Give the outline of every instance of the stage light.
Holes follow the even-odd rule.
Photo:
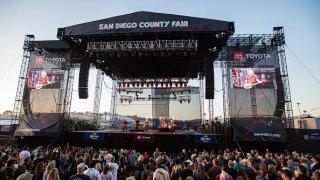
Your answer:
[[[188,51],[183,51],[183,55],[186,56],[188,55]]]
[[[139,57],[143,57],[143,52],[139,51],[141,52],[138,53]]]

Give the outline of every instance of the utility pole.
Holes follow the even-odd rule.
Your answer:
[[[300,122],[300,129],[302,129],[302,117],[300,109],[300,104],[302,104],[298,102],[297,104],[298,106],[300,117],[299,124]]]

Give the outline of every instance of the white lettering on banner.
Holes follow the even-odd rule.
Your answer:
[[[246,58],[249,59],[262,59],[271,58],[270,54],[245,54]]]
[[[116,23],[116,24],[115,28],[118,29],[124,29],[129,28],[127,29],[136,28],[137,27],[137,23],[133,22],[134,23]]]
[[[276,137],[280,138],[282,136],[280,134],[266,133],[254,133],[254,136],[259,136],[272,137]]]
[[[157,28],[176,27],[188,27],[188,21],[156,21],[152,22],[138,22],[140,23],[135,22],[117,23],[113,23],[99,24],[98,30],[105,30],[120,29],[124,29],[141,28]],[[169,26],[170,25],[172,26]]]
[[[108,23],[110,24],[99,24],[99,30],[110,29],[114,29],[114,24],[112,23]]]
[[[188,21],[172,21],[172,27],[188,27]]]
[[[58,63],[65,62],[65,58],[45,58],[45,61],[51,63]]]
[[[158,22],[140,22],[139,24],[139,28],[154,28],[163,27],[167,27],[169,25],[170,21],[160,21]]]

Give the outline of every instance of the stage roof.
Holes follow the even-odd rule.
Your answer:
[[[76,36],[99,35],[110,35],[126,33],[144,33],[148,32],[151,33],[174,32],[221,32],[230,31],[232,34],[234,31],[234,23],[225,21],[210,19],[200,18],[187,16],[168,14],[142,11],[132,13],[99,20],[76,25],[71,26],[59,29],[58,31],[62,31],[62,36]]]

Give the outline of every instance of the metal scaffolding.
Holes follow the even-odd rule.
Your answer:
[[[113,80],[112,85],[111,100],[110,109],[111,117],[111,121],[114,121],[114,116],[116,112],[116,108],[117,92],[117,80]]]
[[[16,92],[15,101],[13,111],[13,115],[12,117],[10,130],[12,130],[13,126],[14,125],[19,123],[21,106],[22,104],[24,93],[25,92],[27,75],[31,52],[32,50],[30,45],[32,41],[34,41],[35,38],[34,35],[26,35],[25,38],[23,48],[23,57],[21,65],[20,72],[17,89]]]
[[[104,76],[103,72],[99,69],[97,69],[96,79],[95,92],[94,104],[93,111],[93,119],[96,124],[97,122],[97,121],[99,118],[100,102],[101,98],[102,84]]]
[[[87,51],[90,52],[109,52],[128,51],[157,51],[178,50],[193,50],[193,51],[197,50],[198,45],[198,41],[196,40],[188,39],[186,40],[166,40],[144,41],[125,41],[103,42],[88,42],[87,45]]]
[[[283,85],[284,96],[285,106],[285,119],[287,128],[294,128],[294,122],[292,106],[291,95],[290,89],[288,72],[287,67],[285,51],[285,38],[284,31],[283,27],[274,27],[273,29],[273,33],[274,37],[272,41],[272,44],[277,47],[278,56],[279,60],[281,75],[281,77]]]
[[[69,119],[70,115],[71,106],[73,90],[73,86],[75,70],[74,68],[69,68],[68,71],[68,75],[67,84],[64,102],[64,119]]]

